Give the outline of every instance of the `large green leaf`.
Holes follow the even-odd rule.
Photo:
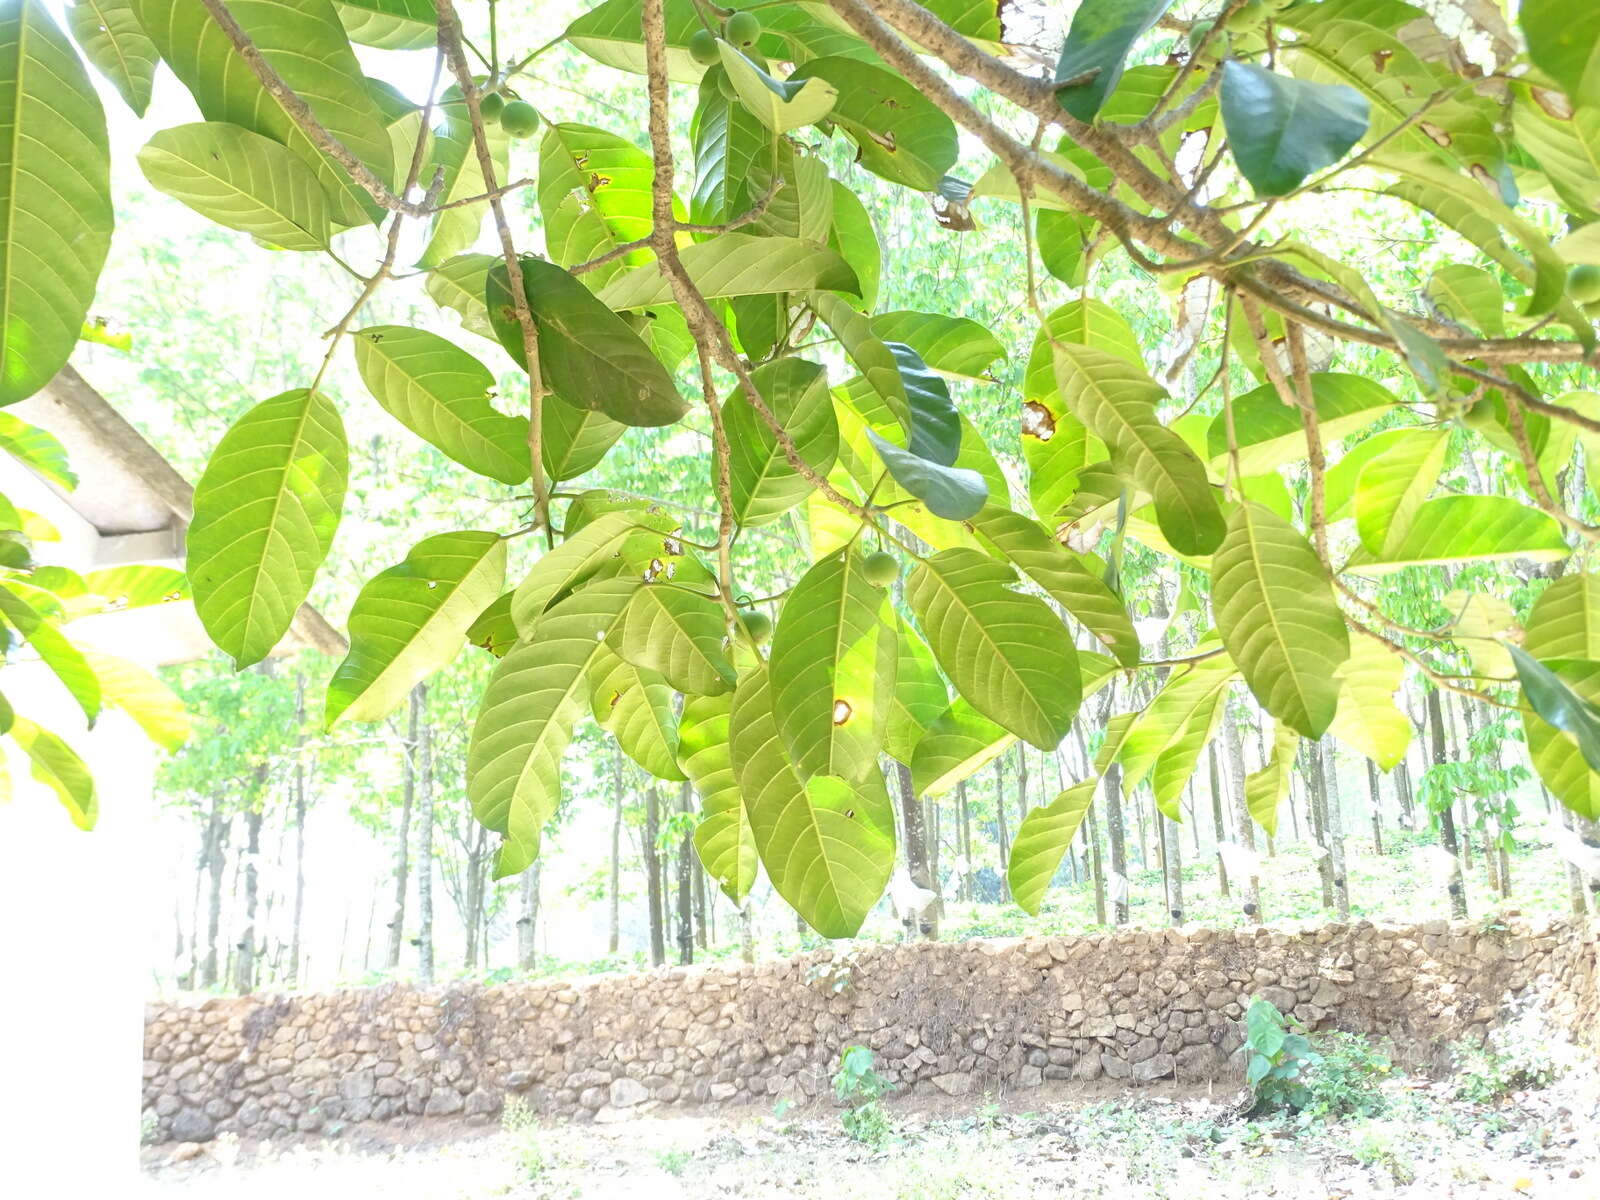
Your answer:
[[[751,191],[753,177],[764,171],[770,176],[776,172],[780,152],[777,140],[744,105],[723,95],[718,79],[727,77],[720,67],[707,71],[700,87],[700,98],[690,133],[696,168],[695,186],[690,201],[690,220],[705,223],[722,223],[748,210],[756,194]]]
[[[1262,768],[1245,778],[1246,805],[1251,817],[1271,836],[1277,835],[1278,811],[1282,801],[1288,794],[1301,735],[1280,721],[1275,729],[1272,754]]]
[[[159,58],[158,52],[139,23],[130,0],[76,0],[66,10],[68,24],[74,39],[93,66],[110,80],[124,100],[137,115],[143,116],[149,103]]]
[[[651,192],[653,168],[649,155],[627,139],[595,127],[573,123],[551,123],[540,144],[538,198],[548,255],[557,264],[570,268],[651,234]],[[589,277],[591,285],[599,286],[629,266],[650,262],[650,250],[643,248],[593,270]]]
[[[773,643],[770,664],[773,714],[787,751],[801,779],[829,774],[854,781],[876,770],[891,709],[897,663],[894,614],[887,590],[867,582],[860,555],[849,547],[814,564],[794,587],[782,609]]]
[[[685,700],[681,729],[681,767],[701,797],[702,816],[694,831],[694,844],[705,869],[734,903],[739,905],[756,881],[758,859],[751,827],[734,771],[730,740],[732,692],[714,696],[692,696]]]
[[[493,374],[475,357],[436,334],[404,326],[384,325],[362,329],[352,336],[356,363],[365,384],[381,406],[410,430],[468,469],[513,486],[529,478],[528,419],[502,414],[490,401],[496,385]]]
[[[1061,87],[1057,94],[1062,108],[1081,121],[1091,122],[1116,87],[1123,73],[1125,61],[1134,44],[1155,25],[1172,5],[1172,0],[1085,0],[1074,12],[1063,49],[1056,66],[1055,79]]]
[[[1211,574],[1213,605],[1221,638],[1254,694],[1268,712],[1306,737],[1319,738],[1333,721],[1338,701],[1337,669],[1349,656],[1349,636],[1326,570],[1308,541],[1292,526],[1261,504],[1241,503],[1229,519],[1227,535],[1213,557]]]
[[[1569,572],[1549,585],[1530,609],[1523,646],[1527,653],[1547,663],[1560,681],[1583,702],[1600,704],[1600,575],[1590,572]],[[1535,713],[1523,713],[1530,758],[1544,784],[1565,806],[1590,820],[1600,819],[1600,772],[1592,770],[1576,740]]]
[[[1433,489],[1444,463],[1451,435],[1447,429],[1413,429],[1402,439],[1396,439],[1387,449],[1366,462],[1359,475],[1353,499],[1358,532],[1365,548],[1381,557],[1400,544],[1410,530],[1417,513]]]
[[[1020,569],[1083,624],[1085,628],[1107,646],[1124,666],[1136,665],[1140,658],[1139,638],[1121,600],[1108,587],[1099,574],[1085,566],[1082,561],[1033,520],[996,505],[987,506],[969,522],[972,528],[1001,555]]]
[[[424,287],[428,295],[437,305],[456,311],[465,329],[491,340],[495,338],[485,301],[487,274],[499,259],[491,255],[467,253],[451,258],[430,270]]]
[[[438,111],[444,120],[434,129],[434,148],[428,170],[443,169],[442,209],[432,219],[428,240],[416,264],[431,271],[471,248],[479,236],[489,204],[487,200],[460,203],[488,191],[466,103],[461,99],[458,87],[448,89]],[[510,138],[497,122],[487,122],[483,130],[498,183],[507,182]]]
[[[1525,80],[1512,81],[1512,117],[1517,145],[1536,160],[1559,198],[1572,213],[1591,219],[1600,211],[1600,105],[1588,105],[1574,109]]]
[[[381,212],[365,191],[313,144],[281,104],[262,84],[199,0],[133,0],[135,14],[165,61],[192,94],[206,120],[229,122],[282,143],[315,172],[330,202],[334,224],[353,225],[369,221]],[[307,103],[322,125],[381,179],[393,176],[393,157],[390,137],[331,0],[236,0],[228,8],[261,55],[294,93]]]
[[[541,402],[542,420],[541,458],[548,478],[558,482],[577,478],[596,467],[615,443],[626,433],[627,426],[598,411],[578,408],[550,393]]]
[[[31,760],[33,777],[56,793],[75,825],[84,830],[93,829],[98,815],[98,800],[94,779],[87,765],[59,736],[24,717],[16,716],[9,730],[10,736]]]
[[[870,319],[871,331],[887,344],[901,343],[909,347],[927,367],[942,374],[978,379],[987,378],[986,371],[994,361],[1005,356],[1004,347],[992,332],[969,318],[931,312],[897,310],[873,315]]]
[[[608,647],[629,663],[658,672],[673,688],[694,695],[716,695],[730,690],[737,677],[722,647],[725,633],[724,612],[715,599],[666,581],[640,587],[607,638]]]
[[[920,456],[891,442],[869,429],[867,435],[895,481],[908,492],[922,501],[932,514],[947,520],[963,520],[977,513],[989,499],[988,487],[981,474],[971,469],[943,465]]]
[[[724,404],[723,417],[730,445],[730,482],[735,518],[742,527],[769,523],[804,501],[813,489],[812,483],[791,466],[772,431],[741,391],[735,391]],[[828,388],[826,370],[822,365],[794,357],[785,357],[754,370],[752,381],[774,417],[790,436],[801,458],[823,478],[832,468],[838,453],[839,432]]]
[[[959,697],[937,715],[915,747],[911,761],[914,791],[919,795],[935,797],[945,794],[1008,750],[1017,740],[1016,736],[977,712],[965,698]]]
[[[957,548],[943,551],[919,564],[907,581],[906,597],[943,671],[978,712],[1040,748],[1053,750],[1070,728],[1080,700],[1081,680],[1070,635],[1044,602],[1011,589],[1017,578],[1012,569],[974,550]]]
[[[0,586],[0,617],[21,634],[43,662],[64,686],[82,710],[90,727],[94,724],[102,709],[102,689],[100,681],[84,653],[62,633],[56,622],[48,619],[21,597],[7,587]]]
[[[1068,409],[1096,436],[1101,438],[1120,457],[1138,485],[1152,496],[1163,536],[1180,554],[1195,555],[1211,554],[1223,537],[1224,520],[1202,462],[1176,432],[1161,423],[1155,408],[1166,393],[1139,367],[1110,352],[1075,343],[1055,342],[1052,346],[1059,389]]]
[[[352,41],[381,49],[400,50],[424,49],[434,46],[437,40],[437,14],[430,0],[335,0],[335,6],[340,19]]]
[[[498,597],[505,582],[506,541],[490,531],[459,531],[433,535],[413,545],[402,562],[377,574],[362,587],[350,614],[350,650],[329,682],[325,720],[329,728],[342,719],[369,722],[383,719],[403,703],[415,684],[449,664],[463,647],[467,631],[481,612]]]
[[[194,493],[194,520],[188,532],[187,570],[194,592],[196,610],[211,639],[242,667],[264,659],[283,637],[331,546],[343,503],[348,477],[348,453],[343,425],[336,407],[323,393],[297,388],[256,405],[229,428],[209,460]]]
[[[1398,654],[1386,650],[1370,637],[1362,636],[1352,641],[1350,655],[1335,673],[1339,694],[1337,712],[1328,730],[1333,736],[1387,771],[1402,761],[1413,734],[1411,721],[1398,708],[1394,697],[1404,677],[1404,661]]]
[[[810,60],[795,70],[791,79],[826,83],[838,92],[828,119],[844,130],[857,145],[856,163],[885,179],[922,191],[932,192],[955,164],[959,150],[957,130],[952,119],[913,86],[890,70],[852,58],[833,56]]]
[[[1044,894],[1093,801],[1099,781],[1097,775],[1064,789],[1050,804],[1035,807],[1027,813],[1018,828],[1007,867],[1007,877],[1013,899],[1027,913],[1037,916]]]
[[[542,827],[554,812],[560,797],[561,761],[576,721],[588,703],[586,671],[603,644],[602,639],[639,585],[632,579],[607,579],[583,587],[542,616],[536,638],[521,641],[498,663],[480,702],[467,753],[466,774],[467,796],[477,820],[505,837],[494,867],[496,879],[521,872],[538,857]]]
[[[1570,736],[1591,770],[1600,771],[1600,708],[1583,698],[1560,677],[1555,670],[1515,644],[1509,644],[1508,648],[1515,665],[1523,697],[1543,721]],[[1586,675],[1590,660],[1577,660],[1577,665]],[[1564,660],[1554,660],[1558,667]]]
[[[1363,549],[1356,551],[1344,569],[1365,574],[1382,574],[1412,565],[1440,562],[1500,560],[1518,558],[1549,562],[1571,554],[1559,524],[1549,516],[1512,499],[1498,496],[1450,495],[1428,500],[1418,507],[1408,531],[1380,558]]]
[[[1529,59],[1564,88],[1574,105],[1600,105],[1600,11],[1589,5],[1573,5],[1561,0],[1521,0],[1518,10],[1518,23],[1527,42]]]
[[[1440,315],[1490,336],[1503,336],[1505,331],[1505,297],[1499,281],[1489,271],[1463,263],[1447,263],[1435,269],[1429,279],[1425,292],[1429,301]]]
[[[1123,769],[1123,785],[1130,790],[1152,776],[1167,753],[1177,747],[1176,754],[1167,763],[1165,774],[1171,777],[1187,759],[1189,772],[1206,739],[1195,734],[1209,732],[1218,703],[1238,671],[1228,656],[1213,655],[1174,672],[1153,700],[1142,711],[1132,714],[1114,752]]]
[[[906,429],[911,423],[910,405],[898,362],[886,342],[874,332],[869,318],[853,309],[842,297],[828,292],[814,292],[807,299],[808,304],[839,342],[842,348],[883,403],[882,412],[862,414],[880,428],[892,420]]]
[[[680,780],[686,777],[678,763],[680,736],[673,689],[657,672],[631,664],[604,647],[591,660],[588,671],[591,706],[596,723],[613,734],[622,750],[637,764],[657,779]]]
[[[624,424],[636,426],[672,425],[688,410],[666,370],[630,326],[606,306],[575,277],[553,263],[531,256],[522,256],[521,267],[526,295],[538,334],[539,363],[544,385],[566,402],[580,409],[596,410]],[[488,274],[486,299],[495,333],[512,358],[526,369],[522,332],[511,298],[505,265],[499,262]]]
[[[631,502],[625,506],[601,513],[569,533],[564,540],[539,558],[515,590],[511,606],[511,614],[520,637],[529,638],[550,604],[571,589],[581,585],[619,558],[624,541],[640,529],[667,529],[672,520],[644,511],[642,504]]]
[[[1367,131],[1370,117],[1368,101],[1358,92],[1344,85],[1319,83],[1280,74],[1230,58],[1223,64],[1220,97],[1221,112],[1235,162],[1258,196],[1282,196],[1300,185],[1307,176],[1340,160]]]
[[[326,249],[330,235],[326,198],[314,172],[282,144],[235,125],[212,121],[160,130],[138,154],[141,169],[152,185],[220,225],[251,234],[264,242],[287,250],[318,251]]]
[[[64,365],[77,343],[109,245],[113,223],[105,118],[98,97],[74,50],[38,0],[10,0],[0,10],[0,159],[0,331],[0,406],[12,404],[36,392]]]
[[[885,733],[885,750],[890,756],[907,765],[911,765],[915,749],[926,731],[949,704],[948,691],[931,651],[923,640],[903,621],[896,621],[897,666],[893,697]]]
[[[729,42],[719,39],[717,43],[722,64],[742,104],[772,132],[780,135],[824,119],[829,115],[839,94],[838,89],[825,78],[802,78],[799,73],[787,80],[776,80]]]
[[[838,253],[820,244],[797,239],[730,232],[681,248],[680,255],[684,268],[704,296],[714,299],[817,289],[860,293],[855,273]],[[606,307],[619,310],[643,308],[674,302],[670,282],[654,262],[619,275],[597,294]]]
[[[881,895],[893,869],[895,854],[893,811],[880,773],[872,770],[856,785],[833,776],[816,776],[803,784],[786,756],[773,712],[768,668],[760,666],[745,676],[734,695],[729,737],[733,765],[756,849],[776,891],[819,933],[827,937],[853,937]]]
[[[1288,463],[1304,460],[1308,453],[1300,411],[1284,404],[1274,385],[1267,384],[1234,398],[1232,405],[1234,430],[1237,438],[1241,475],[1260,475]],[[1310,377],[1320,431],[1325,442],[1342,439],[1379,419],[1396,404],[1396,397],[1381,385],[1361,376],[1331,373],[1315,373]],[[1207,453],[1219,469],[1225,469],[1229,454],[1227,413],[1218,413],[1207,430]]]

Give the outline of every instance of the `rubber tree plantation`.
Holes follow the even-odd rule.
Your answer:
[[[288,391],[259,397],[213,449],[196,489],[185,578],[96,579],[31,566],[29,515],[0,504],[0,618],[72,687],[87,713],[118,702],[173,739],[171,700],[116,664],[79,654],[57,627],[77,607],[188,591],[214,644],[246,669],[281,642],[351,513],[348,397],[323,385],[342,355],[395,422],[504,493],[495,525],[417,529],[408,554],[369,577],[348,615],[349,651],[318,696],[328,727],[388,720],[419,684],[463,654],[498,658],[478,703],[465,756],[466,796],[507,877],[535,863],[579,723],[595,721],[644,772],[693,785],[699,862],[736,904],[761,874],[817,933],[852,936],[903,860],[914,885],[931,882],[920,799],[950,792],[1019,742],[1052,753],[1076,731],[1082,770],[1009,835],[1008,894],[1035,912],[1081,827],[1146,787],[1168,819],[1242,701],[1269,714],[1261,765],[1242,782],[1240,841],[1273,830],[1292,776],[1327,734],[1388,772],[1417,733],[1396,692],[1454,699],[1526,748],[1543,786],[1581,820],[1600,818],[1600,597],[1595,454],[1600,451],[1600,6],[1558,0],[1464,4],[1444,24],[1402,0],[1085,0],[1069,13],[955,0],[766,0],[733,10],[707,0],[602,0],[546,45],[522,44],[532,5],[394,0],[0,0],[0,403],[22,401],[56,375],[82,338],[114,227],[104,94],[142,113],[163,70],[191,94],[200,118],[159,131],[136,154],[143,180],[267,255],[326,256],[348,279],[348,303]],[[993,280],[1029,336],[980,325],[954,288],[923,312],[876,303],[904,257],[879,241],[883,196],[926,237],[1015,244],[1015,273]],[[637,428],[694,448],[701,500],[693,508],[584,481]],[[622,72],[607,127],[560,121],[561,96],[534,76],[555,45]],[[5,706],[3,724],[87,825],[94,784],[69,746]],[[421,272],[429,298],[499,348],[365,318],[375,295]],[[0,445],[47,470],[67,470],[47,436],[0,412]],[[1372,247],[1398,228],[1424,245],[1420,273],[1369,271]],[[1121,313],[1131,305],[1165,322],[1143,341]],[[1447,787],[1435,810],[1448,848],[1457,836]],[[761,539],[776,528],[798,535],[781,555]],[[1243,912],[1261,918],[1251,879],[1240,879]],[[1446,596],[1442,622],[1417,596]]]

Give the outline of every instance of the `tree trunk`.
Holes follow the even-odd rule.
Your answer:
[[[1371,801],[1371,822],[1374,852],[1376,856],[1383,857],[1385,853],[1382,832],[1382,798],[1379,772],[1377,766],[1371,759],[1366,759],[1366,765]]]
[[[410,691],[408,709],[408,724],[402,763],[403,775],[402,807],[396,849],[395,886],[393,912],[388,927],[389,935],[385,965],[391,970],[398,969],[403,944],[409,868],[409,851],[410,825],[416,793],[416,761],[422,704],[420,685]]]
[[[1335,905],[1334,867],[1329,828],[1326,776],[1320,742],[1304,741],[1302,745],[1303,776],[1306,784],[1307,807],[1311,822],[1313,837],[1318,850],[1317,866],[1321,888],[1321,902],[1324,909],[1332,909]]]
[[[620,854],[624,815],[624,782],[622,754],[621,749],[613,746],[613,762],[614,812],[611,836],[609,890],[608,933],[608,955],[617,955],[620,943]]]
[[[535,968],[537,955],[536,946],[537,921],[540,904],[540,864],[537,860],[523,872],[521,880],[521,913],[517,921],[518,947],[518,964],[523,971],[530,972]]]
[[[1468,911],[1464,877],[1460,867],[1460,857],[1452,803],[1446,803],[1439,813],[1442,847],[1449,856],[1451,865],[1447,888],[1452,918],[1466,919]],[[1446,734],[1440,690],[1433,688],[1427,692],[1426,703],[1431,729],[1432,764],[1438,766],[1447,763]]]
[[[1237,721],[1230,706],[1226,711],[1224,725],[1234,801],[1234,814],[1237,843],[1253,859],[1255,848],[1255,837],[1244,786],[1245,770],[1242,739]],[[1241,910],[1247,919],[1260,924],[1263,919],[1260,896],[1259,877],[1252,872],[1246,879],[1233,881],[1239,886]]]
[[[959,815],[959,853],[962,860],[962,869],[960,891],[961,898],[970,904],[974,898],[973,869],[972,855],[970,810],[965,780],[957,784],[957,792]]]
[[[290,956],[286,983],[292,989],[298,985],[302,951],[302,924],[304,908],[305,878],[305,830],[306,796],[303,764],[297,759],[293,782],[295,831],[295,886],[292,910],[292,926]]]
[[[665,963],[664,909],[661,882],[661,872],[657,844],[660,828],[660,800],[658,787],[652,782],[646,790],[646,821],[642,847],[642,853],[647,881],[647,897],[651,962],[654,967]]]
[[[694,955],[694,927],[692,905],[692,882],[693,860],[692,837],[686,827],[679,844],[677,860],[677,908],[679,964],[684,965],[692,963]],[[692,784],[686,781],[680,787],[679,812],[686,815],[691,812]]]
[[[901,762],[896,765],[908,876],[912,884],[933,894],[933,899],[919,911],[903,915],[908,933],[913,933],[925,939],[936,940],[938,935],[937,887],[930,862],[927,833],[924,823],[922,807],[915,796],[910,768]]]
[[[1097,925],[1104,927],[1107,923],[1107,900],[1097,815],[1095,806],[1091,806],[1088,813],[1090,870],[1094,894]]]
[[[1002,903],[1010,901],[1010,895],[1007,868],[1010,851],[1010,838],[1007,815],[1002,757],[995,760],[995,807],[997,822],[997,838],[999,854],[998,876],[999,880],[999,890]]]
[[[224,817],[221,798],[213,799],[208,825],[206,866],[209,878],[206,951],[200,970],[200,986],[204,989],[215,987],[219,981],[218,947],[220,935],[223,881],[226,864],[225,851],[232,821]]]
[[[1121,785],[1121,764],[1113,763],[1104,771],[1103,786],[1110,857],[1110,871],[1108,887],[1112,924],[1120,926],[1128,924],[1130,905],[1128,871]]]
[[[1341,921],[1348,921],[1350,914],[1349,890],[1344,838],[1342,800],[1338,781],[1336,752],[1331,741],[1325,736],[1317,746],[1318,756],[1322,761],[1325,793],[1324,812],[1328,834],[1335,908]]]
[[[417,876],[418,904],[418,980],[425,985],[431,985],[434,976],[433,905],[433,836],[434,820],[432,754],[432,729],[424,711],[415,742],[418,815]],[[419,710],[424,708],[426,699],[426,685],[418,684],[414,690]]]
[[[1214,831],[1217,848],[1216,861],[1220,894],[1225,899],[1230,897],[1229,881],[1224,858],[1220,847],[1227,841],[1216,744],[1213,742],[1208,751],[1208,767]]]
[[[1574,915],[1585,916],[1587,909],[1585,875],[1569,857],[1567,863],[1567,873],[1570,908]],[[1565,828],[1572,832],[1574,837],[1578,836],[1579,827],[1576,815],[1564,805],[1556,805],[1558,819]],[[1548,803],[1550,799],[1549,790],[1543,790]]]
[[[247,841],[243,866],[244,904],[244,926],[237,947],[234,976],[235,989],[240,995],[250,993],[255,987],[257,940],[256,922],[259,886],[258,860],[262,814],[259,808],[253,807],[245,812],[245,821]]]
[[[1179,823],[1160,817],[1164,841],[1167,909],[1171,924],[1180,927],[1184,922],[1184,901],[1183,897],[1181,829]]]

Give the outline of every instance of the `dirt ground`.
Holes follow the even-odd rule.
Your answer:
[[[837,1109],[823,1103],[785,1111],[751,1109],[644,1117],[611,1124],[538,1124],[512,1113],[501,1128],[435,1122],[354,1128],[340,1138],[267,1144],[220,1140],[201,1148],[147,1147],[144,1196],[172,1200],[320,1200],[324,1197],[381,1196],[388,1200],[478,1200],[483,1197],[596,1200],[826,1197],[830,1200],[1019,1200],[1041,1196],[1230,1198],[1509,1197],[1600,1198],[1600,1081],[1586,1073],[1487,1107],[1452,1100],[1444,1084],[1403,1077],[1385,1084],[1386,1109],[1379,1116],[1302,1124],[1290,1117],[1244,1120],[1235,1097],[1170,1090],[1114,1099],[1080,1091],[1036,1091],[999,1100],[979,1096],[931,1104],[913,1100],[883,1105],[888,1128],[879,1145],[847,1137]]]

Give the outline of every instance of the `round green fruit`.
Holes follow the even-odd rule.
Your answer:
[[[1566,290],[1570,298],[1579,304],[1589,304],[1600,300],[1600,267],[1592,264],[1580,264],[1572,267],[1569,271]]]
[[[1240,33],[1253,31],[1263,24],[1267,16],[1267,9],[1263,0],[1247,0],[1243,7],[1230,14],[1225,21],[1225,27],[1229,32]]]
[[[695,31],[690,38],[688,44],[689,52],[694,61],[702,65],[709,66],[721,61],[716,36],[709,30],[703,28]]]
[[[501,128],[512,138],[525,138],[534,133],[539,124],[539,115],[532,105],[523,100],[513,100],[505,103],[500,115]]]
[[[884,551],[879,550],[868,555],[863,562],[863,574],[870,585],[881,587],[886,586],[894,581],[899,573],[899,565],[895,557]]]
[[[481,95],[479,101],[479,107],[482,117],[487,121],[495,120],[500,117],[505,106],[505,99],[499,92],[491,91]]]
[[[762,33],[762,23],[755,14],[747,11],[736,11],[729,16],[724,25],[724,34],[728,41],[744,49],[753,45]]]
[[[763,644],[769,640],[773,631],[773,623],[768,615],[758,610],[743,610],[740,615],[741,622],[746,632],[757,645]]]

